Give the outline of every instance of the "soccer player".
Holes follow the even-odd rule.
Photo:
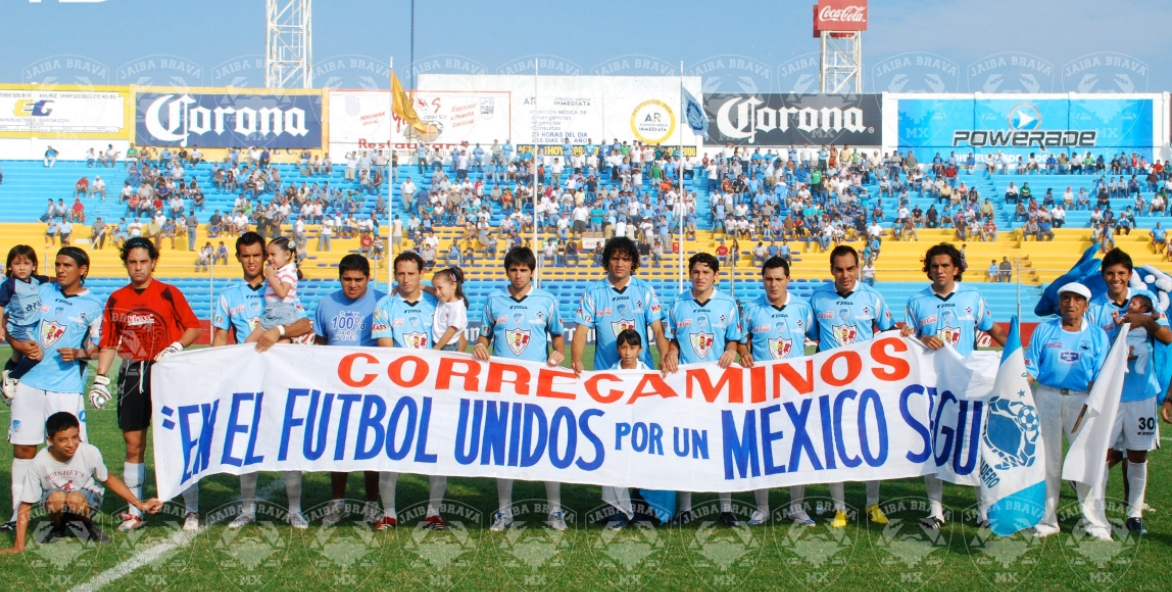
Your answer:
[[[33,503],[41,506],[50,517],[53,526],[41,543],[48,543],[67,536],[67,529],[80,528],[82,537],[91,542],[109,543],[109,538],[96,527],[91,518],[92,511],[100,508],[104,490],[99,483],[105,484],[139,511],[156,513],[163,503],[155,498],[142,503],[119,478],[108,473],[99,450],[82,440],[80,420],[70,412],[59,411],[52,414],[39,428],[46,433],[47,447],[37,454],[33,460],[25,478],[14,546],[0,553],[17,553],[25,550],[27,530]]]
[[[818,341],[818,352],[826,351],[871,340],[877,331],[885,331],[895,327],[891,313],[881,294],[869,286],[859,282],[859,258],[856,249],[846,245],[839,245],[830,252],[830,264],[834,283],[818,288],[811,297],[811,304],[817,323],[808,329],[807,336]],[[876,524],[888,524],[888,519],[879,506],[880,481],[867,481],[866,516]],[[844,528],[848,522],[846,511],[844,483],[829,483],[835,514],[831,528]]]
[[[423,267],[423,259],[415,252],[403,252],[394,259],[393,266],[398,289],[396,293],[383,297],[376,305],[373,321],[372,336],[380,347],[422,350],[432,349],[432,330],[435,313],[439,302],[436,297],[423,291],[420,284]],[[376,531],[397,526],[397,514],[395,508],[395,494],[398,472],[380,472],[379,488],[383,506],[383,515],[375,526]],[[440,530],[447,529],[447,524],[439,514],[448,481],[445,476],[431,475],[429,479],[429,501],[424,522],[425,527]]]
[[[147,431],[151,420],[151,367],[169,354],[181,352],[197,340],[202,331],[199,322],[180,289],[152,278],[160,254],[149,238],[135,237],[124,243],[120,255],[129,276],[130,284],[114,291],[107,300],[103,314],[98,369],[90,393],[91,404],[100,409],[111,399],[108,374],[117,356],[126,361],[119,375],[117,413],[119,427],[123,433],[126,450],[123,479],[134,496],[141,500],[146,471],[144,461]],[[184,531],[199,530],[198,487],[193,485],[183,492],[186,509]],[[144,526],[141,510],[131,507],[122,515],[119,530],[134,530]]]
[[[667,315],[667,331],[672,336],[662,365],[666,373],[680,364],[717,363],[725,369],[737,359],[738,345],[744,338],[737,302],[734,298],[716,289],[719,276],[719,262],[715,256],[704,252],[693,255],[689,260],[690,290],[680,293]],[[720,522],[727,527],[737,527],[737,520],[732,511],[731,493],[723,492],[718,494],[720,505]],[[678,512],[675,521],[682,525],[692,521],[692,492],[681,492]]]
[[[556,296],[532,286],[532,278],[537,262],[533,251],[526,247],[513,247],[505,254],[504,265],[509,282],[505,290],[498,290],[489,296],[484,309],[480,333],[473,354],[476,359],[488,361],[490,344],[493,356],[517,360],[544,362],[551,367],[557,367],[564,359],[564,327],[558,311],[559,305]],[[500,533],[513,525],[512,506],[513,479],[498,478],[497,482],[499,509],[489,530]],[[545,485],[549,510],[546,524],[559,531],[567,529],[561,508],[560,483],[547,481]]]
[[[1106,253],[1103,258],[1100,273],[1108,290],[1090,300],[1087,313],[1091,323],[1103,329],[1110,343],[1115,339],[1119,325],[1125,322],[1131,323],[1133,329],[1128,335],[1129,342],[1135,339],[1126,374],[1113,439],[1116,443],[1107,460],[1111,466],[1123,461],[1124,490],[1129,502],[1129,514],[1126,525],[1129,530],[1141,534],[1145,532],[1142,519],[1147,478],[1146,455],[1157,446],[1158,433],[1155,429],[1155,406],[1151,400],[1161,394],[1156,369],[1152,363],[1138,363],[1139,356],[1150,353],[1154,341],[1167,345],[1172,342],[1172,332],[1166,317],[1159,313],[1129,311],[1129,304],[1136,294],[1129,287],[1133,269],[1132,258],[1123,250],[1116,248]]]
[[[341,290],[320,298],[317,306],[314,323],[315,343],[319,345],[372,347],[378,344],[372,333],[374,312],[377,304],[386,295],[380,291],[370,289],[370,264],[366,258],[358,254],[348,254],[341,259],[338,266]],[[349,511],[344,501],[348,474],[343,472],[331,472],[331,488],[332,500],[322,519],[323,526],[333,526],[345,518]],[[379,473],[375,471],[364,471],[364,483],[367,502],[364,511],[364,519],[373,525],[380,523],[377,499],[379,488]]]
[[[1037,384],[1035,399],[1041,421],[1041,434],[1044,445],[1046,476],[1046,500],[1044,517],[1034,528],[1034,535],[1039,538],[1057,534],[1059,530],[1056,513],[1060,493],[1063,458],[1062,433],[1066,432],[1068,440],[1072,437],[1072,430],[1085,403],[1090,389],[1106,359],[1110,344],[1106,333],[1085,318],[1091,293],[1089,289],[1080,283],[1071,282],[1058,289],[1060,317],[1038,325],[1024,354],[1026,369],[1032,382]],[[1086,498],[1092,489],[1085,484],[1076,483],[1075,487],[1083,514],[1089,523],[1086,534],[1101,540],[1111,540],[1110,524],[1096,522],[1101,515],[1090,506],[1095,500]]]
[[[236,257],[241,266],[243,280],[221,291],[211,325],[215,330],[211,347],[227,346],[230,335],[235,336],[235,343],[242,343],[258,325],[264,310],[264,286],[265,238],[250,230],[236,240]],[[227,526],[231,529],[236,529],[255,522],[255,498],[259,472],[240,475],[242,510]],[[264,352],[282,338],[297,338],[313,333],[312,322],[304,316],[291,325],[274,327],[261,336],[254,346],[258,352]],[[285,471],[284,476],[288,501],[288,521],[293,528],[304,529],[309,526],[301,511],[301,473],[297,471]]]
[[[84,287],[84,279],[89,270],[89,259],[86,252],[76,247],[63,247],[56,257],[56,283],[42,283],[37,288],[37,297],[43,312],[30,340],[19,340],[12,334],[5,335],[11,346],[31,360],[39,360],[27,373],[18,385],[12,402],[9,442],[13,444],[12,485],[13,517],[2,529],[9,530],[15,528],[26,476],[37,454],[37,446],[45,441],[45,422],[50,415],[64,410],[79,418],[79,438],[88,442],[85,419],[86,360],[97,356],[102,316],[102,302]]]
[[[993,323],[992,314],[978,289],[960,283],[965,269],[959,250],[949,243],[941,243],[928,249],[924,259],[924,271],[931,282],[930,286],[912,295],[906,305],[905,326],[911,327],[916,337],[929,349],[938,350],[946,346],[954,348],[961,356],[968,357],[976,348],[977,331],[986,331],[997,344],[1004,346],[1007,336],[1005,330]],[[943,499],[943,482],[933,474],[925,475],[925,485],[930,507],[929,514],[921,523],[924,528],[936,530],[944,525]],[[986,508],[979,498],[978,486],[978,523],[986,523]]]
[[[640,254],[634,241],[626,237],[616,237],[607,241],[603,251],[602,265],[606,271],[606,277],[592,282],[587,286],[578,309],[571,350],[571,368],[579,375],[584,369],[583,356],[590,329],[595,329],[594,370],[612,369],[619,360],[617,335],[626,330],[634,330],[641,339],[642,362],[649,368],[654,367],[647,331],[650,327],[662,359],[668,348],[668,343],[663,330],[662,307],[653,287],[647,281],[631,276],[640,266]],[[623,488],[604,486],[601,493],[604,500],[627,500],[626,507],[630,508],[630,493]]]
[[[808,302],[788,292],[790,277],[790,267],[788,261],[778,255],[766,260],[762,267],[762,281],[766,293],[745,307],[743,320],[747,341],[738,347],[741,365],[750,369],[756,361],[777,360],[805,356],[805,335],[814,322],[814,315]],[[816,522],[803,510],[805,485],[790,486],[791,507],[790,518],[794,524],[813,526]],[[755,490],[757,508],[748,521],[749,526],[763,525],[769,518],[769,489]]]

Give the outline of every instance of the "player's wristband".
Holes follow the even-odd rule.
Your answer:
[[[277,328],[281,337],[283,337],[286,335],[286,331],[284,326],[283,325],[279,325],[275,328]]]

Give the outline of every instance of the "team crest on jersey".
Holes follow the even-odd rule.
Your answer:
[[[940,339],[954,347],[958,347],[961,335],[961,328],[948,326],[940,329],[939,334]]]
[[[693,351],[701,358],[706,358],[711,350],[714,343],[714,333],[705,332],[690,333],[690,341]]]
[[[44,348],[52,347],[55,343],[63,337],[66,331],[66,326],[55,322],[46,320],[41,323],[41,342]]]
[[[792,340],[780,338],[772,338],[768,340],[769,350],[773,357],[773,359],[785,359],[789,357],[793,345]]]
[[[531,330],[518,328],[506,330],[505,334],[507,344],[511,352],[516,356],[520,356],[527,348],[530,342],[531,336]]]
[[[428,349],[428,337],[426,333],[420,332],[413,332],[411,333],[404,333],[403,338],[404,342],[409,349]]]
[[[851,344],[855,342],[857,338],[857,328],[853,325],[834,325],[832,328],[832,334],[837,344],[841,346]]]
[[[255,331],[259,325],[260,319],[257,315],[248,319],[247,323],[249,327],[250,331]]]
[[[617,336],[621,332],[628,329],[635,330],[635,321],[631,319],[623,319],[616,321],[612,321],[611,324],[614,335]]]

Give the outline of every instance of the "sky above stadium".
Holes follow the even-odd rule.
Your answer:
[[[689,0],[673,3],[598,0],[580,3],[521,0],[489,3],[460,0],[420,2],[415,7],[415,73],[531,74],[536,60],[543,74],[677,75],[682,59],[687,74],[702,75],[708,92],[816,92],[818,83],[818,41],[812,37],[812,0],[750,0],[724,4]],[[1070,0],[1061,4],[1012,0],[955,1],[872,0],[864,40],[864,91],[908,92],[1154,92],[1172,89],[1172,70],[1157,66],[1172,44],[1164,29],[1172,14],[1172,2],[1133,0],[1118,10],[1104,10],[1104,4],[1093,0]],[[0,8],[0,36],[4,41],[0,82],[264,86],[264,1],[208,0],[176,2],[137,0],[32,0],[6,0]],[[387,88],[387,60],[393,55],[397,74],[409,85],[411,3],[404,0],[317,0],[313,16],[314,87]]]

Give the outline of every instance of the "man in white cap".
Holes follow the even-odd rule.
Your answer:
[[[1090,290],[1080,283],[1072,282],[1061,287],[1058,292],[1060,317],[1038,325],[1025,352],[1026,370],[1037,386],[1035,398],[1041,423],[1041,433],[1045,449],[1046,485],[1045,515],[1034,529],[1035,537],[1046,537],[1059,532],[1056,513],[1060,492],[1063,459],[1062,432],[1070,439],[1076,421],[1087,399],[1088,393],[1106,359],[1110,344],[1105,332],[1088,321],[1085,316],[1091,295]],[[1083,484],[1075,484],[1084,519],[1088,521],[1087,534],[1100,540],[1111,540],[1111,529],[1100,513],[1094,510],[1095,499],[1087,499],[1091,488]]]

